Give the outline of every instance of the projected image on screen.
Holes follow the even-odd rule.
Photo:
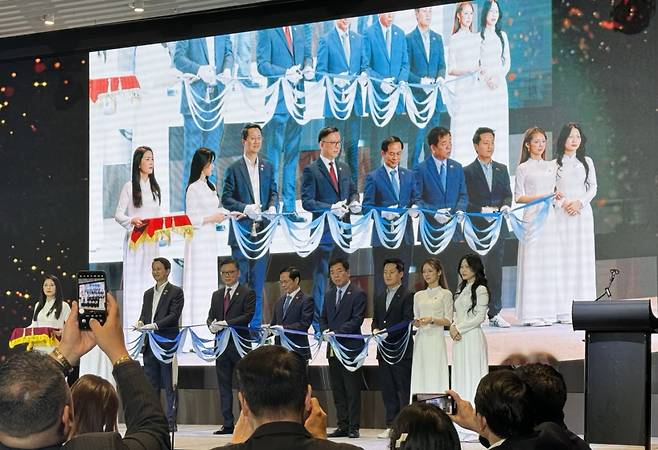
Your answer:
[[[483,14],[481,2],[469,2],[303,24],[90,53],[90,263],[124,261],[124,295],[135,307],[127,309],[127,323],[136,318],[143,291],[153,284],[149,264],[156,255],[184,259],[185,273],[200,281],[186,288],[185,324],[201,315],[187,298],[203,298],[204,311],[218,278],[215,257],[246,249],[242,236],[262,236],[274,222],[274,237],[265,249],[275,253],[295,251],[305,257],[304,245],[317,246],[322,237],[310,225],[317,212],[304,203],[304,169],[321,158],[318,132],[324,127],[337,127],[340,139],[322,144],[335,146],[339,154],[336,181],[347,178],[345,189],[353,187],[361,202],[368,174],[382,165],[381,143],[390,135],[398,136],[403,146],[398,166],[412,170],[432,155],[426,133],[439,125],[452,131],[452,159],[466,166],[476,158],[472,141],[476,128],[484,126],[495,130],[495,161],[507,165],[513,178],[521,147],[522,133],[510,134],[510,110],[551,106],[551,2],[547,0],[499,1],[494,11]],[[258,164],[247,168],[260,174],[258,183],[231,183],[231,167],[250,148],[259,154]],[[371,245],[370,230],[361,237],[356,229],[355,238],[345,244],[350,250]],[[234,203],[226,190],[251,194],[252,202]],[[302,242],[287,238],[291,226],[301,227]],[[230,223],[231,213],[245,228],[234,234]],[[354,224],[362,217],[346,203]],[[251,128],[241,134],[246,123],[256,123],[263,129]],[[275,221],[274,213],[283,213],[286,225]],[[162,236],[168,237],[167,245],[157,245]]]

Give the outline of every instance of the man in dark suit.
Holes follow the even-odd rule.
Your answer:
[[[61,340],[55,351],[49,355],[33,351],[16,353],[0,365],[0,449],[44,449],[85,450],[90,449],[107,450],[124,449],[156,450],[170,448],[166,418],[154,390],[150,385],[139,363],[131,359],[126,348],[119,309],[115,299],[108,293],[107,298],[107,321],[101,326],[95,319],[90,322],[91,331],[80,331],[78,324],[78,305],[74,303],[64,327]],[[64,377],[69,374],[81,357],[92,349],[97,344],[113,365],[113,373],[122,402],[127,429],[124,438],[117,432],[91,433],[74,436],[74,416],[72,408],[71,393]]]
[[[181,288],[168,282],[168,277],[171,270],[171,262],[165,258],[159,257],[152,262],[152,275],[156,282],[155,286],[144,292],[143,303],[139,320],[135,327],[139,330],[152,330],[164,338],[175,339],[179,332],[180,319],[184,303],[184,294]],[[167,408],[166,412],[170,429],[175,429],[174,404],[175,396],[172,379],[172,364],[166,364],[159,361],[153,353],[146,336],[143,351],[144,370],[149,381],[158,394],[164,388],[167,402]],[[171,348],[166,344],[159,344],[164,348]]]
[[[267,78],[267,86],[273,85],[279,78],[284,78],[292,82],[296,89],[303,92],[304,88],[304,79],[311,80],[315,78],[312,66],[312,62],[309,30],[303,25],[272,28],[258,31],[257,38],[257,68],[259,73]],[[274,115],[265,126],[263,132],[266,143],[265,151],[267,159],[272,162],[276,181],[278,179],[280,158],[283,153],[283,171],[281,189],[283,200],[283,212],[294,213],[296,198],[296,173],[299,157],[301,133],[301,127],[290,114],[285,103],[282,87],[279,92]],[[289,219],[303,222],[303,218],[292,213]]]
[[[331,279],[335,286],[326,293],[320,324],[322,333],[349,334],[361,335],[361,326],[364,319],[366,304],[366,294],[356,285],[352,285],[350,281],[349,263],[344,259],[338,258],[331,261],[329,266]],[[327,356],[329,363],[330,384],[333,393],[337,416],[337,429],[328,436],[333,437],[342,437],[359,438],[360,412],[362,370],[358,369],[352,372],[347,370],[335,355],[332,348],[328,345]],[[348,357],[354,357],[361,352],[365,344],[363,339],[351,338],[337,338],[338,342],[348,349],[346,353]]]
[[[305,210],[313,212],[313,219],[320,217],[325,211],[329,211],[345,223],[350,223],[350,212],[359,213],[361,208],[358,201],[358,193],[349,168],[346,164],[336,161],[341,149],[341,136],[337,128],[326,127],[321,130],[318,137],[320,149],[320,158],[304,168],[302,187],[302,205]],[[328,263],[332,256],[339,256],[343,254],[342,250],[336,248],[328,224],[325,220],[325,226],[321,241],[313,256],[313,296],[315,303],[314,328],[318,329],[318,322],[321,314],[329,267]],[[335,249],[337,254],[332,255]]]
[[[512,203],[512,195],[508,170],[506,166],[493,160],[495,134],[493,129],[483,127],[479,127],[472,138],[477,157],[472,163],[464,167],[464,173],[469,200],[467,212],[488,213],[509,209]],[[489,325],[498,327],[506,328],[511,326],[500,314],[502,307],[502,272],[505,240],[507,232],[507,225],[503,222],[499,237],[495,245],[482,258],[490,290],[488,309]],[[473,225],[481,229],[485,228],[490,224],[485,218],[471,217]]]
[[[316,73],[317,78],[326,75],[330,76],[338,91],[343,91],[363,69],[362,36],[351,30],[351,18],[342,18],[334,21],[335,26],[319,40],[317,52]],[[333,115],[329,100],[329,93],[325,97],[324,117],[326,126],[339,129],[344,141],[344,160],[349,165],[354,183],[358,181],[359,143],[361,117],[363,110],[360,87],[358,85],[355,99],[351,113],[346,120],[340,120]],[[338,102],[337,107],[344,108],[344,104]],[[340,92],[336,92],[337,98],[341,98]]]
[[[212,127],[219,103],[218,97],[224,89],[224,84],[216,79],[220,75],[226,78],[230,77],[234,63],[231,41],[228,35],[177,41],[173,57],[173,65],[183,73],[195,75],[197,79],[190,83],[190,93],[206,112],[197,112],[199,125],[207,129]],[[192,117],[192,111],[188,102],[185,90],[181,99],[180,111],[184,119],[184,143],[182,175],[182,193],[186,190],[190,169],[191,161],[195,151],[201,147],[211,148],[218,158],[224,127],[223,118],[217,127],[208,131],[202,131]],[[186,199],[183,193],[182,205]]]
[[[452,143],[450,131],[442,127],[438,127],[430,130],[426,136],[432,153],[432,157],[419,164],[415,171],[417,186],[420,198],[418,203],[421,208],[436,211],[434,214],[426,213],[427,220],[434,227],[441,227],[450,221],[450,215],[460,211],[465,211],[468,204],[468,197],[462,165],[449,158],[452,150]],[[451,242],[440,256],[444,265],[447,280],[451,290],[455,291],[457,283],[457,264],[463,252],[463,245],[459,245],[463,238],[461,232],[456,230]],[[425,251],[421,261],[430,256]]]
[[[418,198],[415,179],[413,171],[400,167],[399,164],[404,146],[401,139],[396,136],[390,136],[381,143],[381,153],[384,164],[377,169],[369,173],[366,178],[363,201],[363,207],[367,210],[372,207],[399,208],[411,208],[416,205]],[[407,222],[403,241],[397,249],[389,249],[383,246],[378,234],[373,226],[371,242],[372,248],[373,268],[379,267],[383,260],[399,256],[405,268],[402,284],[406,286],[408,277],[408,269],[411,263],[414,244],[413,223],[410,216]],[[389,231],[391,222],[399,218],[399,214],[388,211],[380,212],[385,229]],[[374,288],[375,295],[379,295],[384,289],[384,283],[383,278],[377,270],[373,270]],[[417,217],[418,212],[409,212],[413,217]]]
[[[317,399],[313,398],[305,363],[299,355],[284,348],[271,346],[258,348],[242,359],[237,365],[238,395],[241,406],[241,415],[232,440],[233,444],[215,449],[244,450],[357,450],[361,448],[349,444],[332,442],[326,439],[326,416],[320,407]]]
[[[236,326],[247,327],[251,321],[254,315],[256,295],[252,289],[245,285],[239,283],[240,272],[238,264],[234,259],[226,258],[220,262],[220,274],[223,288],[213,293],[207,321],[207,325],[212,333],[216,333],[229,326]],[[235,366],[241,357],[235,344],[231,338],[225,350],[216,360],[216,368],[222,414],[223,418],[223,426],[213,434],[232,434],[234,427],[234,418],[232,409],[233,401],[232,387],[233,383],[233,373]],[[236,330],[243,339],[250,339],[250,333],[246,330]],[[243,352],[249,351],[250,347],[241,346]]]
[[[290,266],[281,270],[279,277],[279,283],[284,295],[275,303],[271,322],[269,326],[278,326],[288,329],[307,332],[312,322],[314,313],[314,306],[313,299],[302,292],[300,287],[301,277],[300,271],[295,267]],[[307,361],[311,358],[308,336],[295,334],[286,334],[287,338],[295,345],[301,347],[299,348],[292,346],[292,350],[299,354]],[[280,338],[277,337],[275,341],[277,345],[281,345]]]
[[[259,157],[259,152],[262,145],[261,126],[249,122],[242,131],[243,157],[234,162],[226,171],[222,196],[222,205],[230,211],[236,211],[246,216],[237,222],[245,229],[250,231],[255,240],[259,240],[259,234],[270,222],[267,217],[276,214],[278,205],[278,196],[276,179],[273,167],[270,162]],[[248,259],[242,252],[238,244],[233,227],[230,228],[228,242],[231,247],[233,257],[238,263],[240,271],[240,283],[250,286],[256,293],[255,313],[251,323],[254,328],[260,326],[262,318],[263,290],[270,256],[268,252],[258,259]]]
[[[444,53],[443,42],[441,36],[430,29],[432,17],[432,7],[415,8],[417,27],[406,35],[407,47],[409,54],[409,83],[428,85],[435,83],[438,77],[444,76],[446,67]],[[423,152],[423,146],[425,142],[425,132],[439,125],[440,114],[444,107],[440,93],[439,92],[432,117],[426,127],[422,129],[414,127],[415,141],[409,152],[408,167],[413,169],[418,165],[419,158],[426,159],[430,156],[429,146],[426,144]],[[412,91],[416,99],[420,102],[425,101],[428,96],[424,89],[413,87]]]
[[[402,259],[385,259],[382,264],[384,282],[387,290],[375,296],[372,323],[372,329],[373,335],[401,323],[412,321],[414,317],[413,306],[413,293],[408,291],[402,283],[403,276],[406,272]],[[413,349],[413,338],[409,335],[409,342],[402,359],[394,364],[389,364],[378,350],[377,355],[382,396],[386,411],[386,429],[379,437],[388,439],[391,424],[401,409],[409,403],[410,395],[411,372]],[[392,343],[401,341],[407,329],[403,329],[387,334],[385,340]]]

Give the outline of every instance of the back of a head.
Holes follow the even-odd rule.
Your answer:
[[[72,385],[71,392],[74,408],[75,435],[80,434],[98,432],[117,431],[117,418],[119,403],[118,395],[113,385],[103,378],[93,375],[83,375]]]
[[[511,370],[498,370],[488,374],[482,378],[478,386],[475,398],[475,406],[477,413],[484,417],[490,430],[501,438],[526,435],[532,433],[534,424],[531,405],[530,390],[518,374]]]
[[[240,360],[236,367],[236,375],[238,382],[238,390],[247,402],[252,413],[257,417],[266,417],[273,418],[299,414],[300,422],[302,419],[308,387],[308,380],[305,362],[299,355],[280,346],[264,346],[250,352]]]
[[[461,449],[459,439],[456,429],[447,414],[435,405],[424,403],[414,403],[403,408],[394,421],[391,428],[389,450],[457,450]]]
[[[0,438],[4,436],[14,439],[27,439],[35,435],[46,432],[52,428],[52,436],[55,440],[59,437],[64,440],[64,436],[58,436],[64,406],[70,403],[70,392],[62,373],[56,362],[48,355],[34,351],[15,354],[0,366]],[[60,442],[48,442],[52,445]]]
[[[564,417],[563,409],[566,402],[567,395],[566,384],[561,374],[554,368],[548,365],[542,364],[530,364],[519,367],[515,370],[527,385],[530,389],[531,403],[533,405],[535,424],[546,422],[554,422],[559,424],[563,423]]]

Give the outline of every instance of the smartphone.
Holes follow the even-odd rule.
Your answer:
[[[429,403],[435,405],[441,409],[447,414],[451,415],[455,414],[457,409],[455,400],[450,395],[443,393],[444,394],[427,393],[413,394],[412,399],[413,402],[420,402]]]
[[[106,293],[106,274],[102,271],[81,271],[77,273],[78,287],[78,318],[79,328],[83,330],[90,330],[90,320],[95,319],[104,324],[107,316]]]

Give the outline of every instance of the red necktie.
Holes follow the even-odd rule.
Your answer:
[[[339,190],[338,186],[338,182],[336,174],[334,167],[334,163],[333,161],[329,163],[330,170],[329,172],[332,184],[336,192],[340,191]]]
[[[290,28],[289,26],[286,26],[282,28],[284,28],[284,32],[287,44],[290,52],[293,53],[292,38]]]
[[[226,291],[223,304],[224,308],[224,319],[226,319],[226,314],[230,304],[230,300],[231,298],[230,294],[231,288],[227,288]]]

